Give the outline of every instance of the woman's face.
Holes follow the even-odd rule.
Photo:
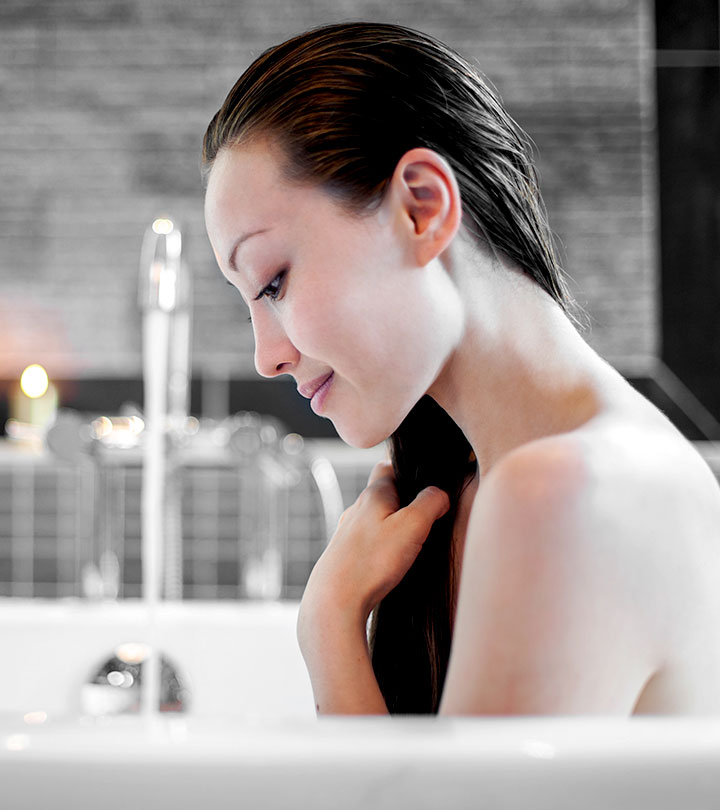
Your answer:
[[[290,373],[316,412],[331,419],[340,436],[352,446],[371,447],[388,437],[435,380],[460,336],[462,308],[454,287],[438,259],[421,268],[414,259],[409,222],[390,194],[375,212],[361,217],[349,213],[319,187],[289,183],[281,175],[281,154],[267,141],[220,151],[209,178],[205,207],[208,234],[222,273],[240,292],[250,309],[255,340],[255,366],[266,378]]]

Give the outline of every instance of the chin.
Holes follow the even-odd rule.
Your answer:
[[[349,446],[360,449],[366,449],[374,447],[382,443],[388,439],[401,423],[402,419],[398,422],[371,425],[369,424],[350,424],[332,421],[339,436]]]
[[[380,444],[388,438],[390,434],[379,434],[363,433],[355,431],[341,431],[336,427],[339,436],[349,446],[359,449],[366,449],[374,447]]]

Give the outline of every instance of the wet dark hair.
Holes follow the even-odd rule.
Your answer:
[[[560,267],[539,189],[529,139],[503,108],[501,101],[475,68],[446,45],[423,33],[397,25],[359,22],[323,26],[299,35],[262,53],[241,76],[208,126],[203,142],[202,163],[206,179],[219,151],[268,135],[283,148],[287,180],[319,185],[357,215],[379,206],[400,157],[413,147],[429,147],[445,158],[453,169],[460,189],[464,229],[482,246],[507,257],[547,292],[572,318],[574,306]],[[434,484],[450,494],[452,508],[435,523],[417,559],[402,581],[374,610],[369,638],[374,672],[390,713],[432,713],[438,710],[448,663],[457,586],[454,580],[453,530],[460,494],[477,469],[468,440],[446,412],[427,395],[418,402],[389,440],[401,503],[408,504],[423,487]]]

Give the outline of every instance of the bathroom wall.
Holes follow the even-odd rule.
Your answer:
[[[4,597],[39,597],[138,598],[142,592],[141,503],[141,470],[137,456],[117,452],[93,468],[88,464],[70,464],[50,455],[20,454],[0,443],[0,600]],[[266,537],[269,529],[275,534],[281,551],[280,598],[299,599],[315,562],[326,546],[327,526],[317,485],[305,463],[296,466],[298,474],[287,491],[275,489],[250,459],[237,454],[231,462],[220,452],[217,458],[183,465],[176,473],[181,495],[179,514],[181,543],[172,568],[172,592],[163,591],[168,598],[199,599],[234,599],[257,598],[258,588],[272,583],[272,577],[257,580],[258,538]],[[319,440],[304,445],[311,458],[324,458],[332,463],[345,507],[353,503],[365,485],[373,464],[382,457],[382,448],[358,451],[336,442]]]
[[[14,379],[28,362],[43,362],[52,377],[67,379],[140,377],[140,318],[136,304],[137,268],[143,230],[159,212],[170,211],[184,223],[185,249],[195,280],[194,366],[197,373],[235,378],[253,377],[250,332],[239,297],[225,285],[216,267],[204,232],[198,158],[204,128],[241,71],[266,47],[311,25],[360,18],[405,23],[437,35],[474,60],[498,88],[509,109],[534,139],[551,223],[565,247],[565,263],[593,325],[588,339],[601,353],[630,373],[656,352],[656,296],[651,4],[646,0],[383,0],[289,2],[285,0],[4,0],[0,6],[0,326],[0,380]]]

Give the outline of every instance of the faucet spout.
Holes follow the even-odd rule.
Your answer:
[[[179,229],[171,218],[161,217],[156,219],[146,231],[142,246],[140,268],[139,303],[142,310],[157,309],[166,312],[173,312],[187,302],[187,289],[184,290],[181,258],[182,250],[182,237]]]
[[[162,369],[162,393],[167,411],[167,428],[176,438],[183,434],[189,412],[192,296],[191,274],[182,259],[182,235],[177,223],[169,217],[159,217],[146,229],[141,252],[139,294],[139,305],[144,314],[145,332],[148,322],[158,318],[150,313],[164,313],[169,316],[168,325],[169,333],[165,364],[148,363],[148,352],[157,355],[158,347],[145,345],[144,383],[146,392],[158,380],[148,378]]]

